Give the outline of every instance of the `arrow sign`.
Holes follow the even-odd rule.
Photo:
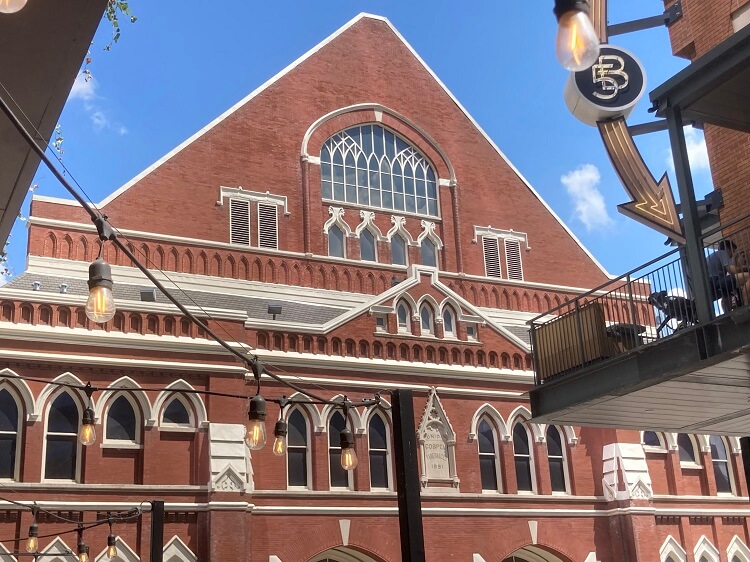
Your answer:
[[[676,241],[684,244],[685,240],[679,220],[671,187],[666,172],[657,183],[645,163],[630,134],[624,117],[620,117],[612,120],[598,122],[597,124],[610,160],[632,202],[618,205],[618,212],[662,233]]]

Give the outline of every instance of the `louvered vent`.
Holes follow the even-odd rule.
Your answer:
[[[509,240],[505,240],[506,265],[509,279],[518,280],[522,281],[524,279],[522,266],[520,242],[517,240]]]
[[[483,237],[483,242],[484,256],[486,271],[486,275],[490,277],[501,277],[501,271],[499,255],[498,240],[494,238]]]
[[[250,246],[250,219],[249,202],[244,200],[234,199],[230,199],[230,243]]]
[[[278,249],[278,233],[277,210],[277,205],[258,204],[258,224],[259,246],[265,248]]]

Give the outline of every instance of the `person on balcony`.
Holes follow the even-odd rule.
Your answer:
[[[741,265],[735,258],[736,244],[730,240],[723,240],[719,242],[716,252],[707,255],[706,262],[712,290],[712,296],[714,300],[721,299],[724,312],[750,302],[750,268],[745,264]],[[735,306],[731,306],[733,298],[735,299]]]

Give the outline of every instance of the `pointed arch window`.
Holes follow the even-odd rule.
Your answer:
[[[421,306],[420,310],[420,314],[421,334],[434,334],[434,316],[432,308],[430,305],[425,303]]]
[[[167,428],[178,428],[191,429],[195,427],[194,417],[192,408],[188,405],[183,397],[175,394],[167,403],[163,410],[161,421],[161,426]]]
[[[345,246],[345,237],[344,233],[339,226],[334,224],[328,230],[328,256],[335,257],[344,258],[346,257]]]
[[[710,449],[711,454],[715,480],[718,494],[733,494],[731,467],[727,453],[727,449],[723,438],[713,434],[709,439]]]
[[[547,438],[546,436],[551,485],[552,492],[559,492],[563,493],[567,492],[567,488],[565,464],[565,451],[560,432],[555,426],[550,426],[547,431]]]
[[[423,265],[433,267],[437,267],[437,248],[434,242],[428,238],[424,238],[421,243],[421,259]]]
[[[16,461],[20,442],[19,427],[21,427],[20,418],[21,410],[15,397],[9,390],[3,387],[0,391],[0,479],[16,479]]]
[[[307,488],[309,480],[309,443],[308,424],[305,415],[298,409],[293,409],[289,415],[288,422],[287,449],[287,475],[289,487],[302,487]]]
[[[482,490],[495,491],[499,491],[498,478],[498,468],[499,464],[497,456],[497,443],[496,434],[492,425],[485,417],[480,422],[477,429],[477,436],[479,452],[480,470]]]
[[[677,439],[678,450],[681,464],[690,464],[694,465],[697,464],[697,457],[696,453],[695,442],[691,436],[684,433],[679,433]]]
[[[133,405],[129,399],[124,395],[120,395],[112,403],[108,410],[105,420],[105,440],[110,441],[120,441],[134,443],[138,443],[138,426],[136,413]]]
[[[370,485],[371,489],[390,489],[390,444],[387,427],[385,422],[379,414],[376,413],[371,416],[368,427],[369,462],[370,474]]]
[[[398,331],[401,332],[407,332],[407,333],[411,331],[410,324],[410,310],[408,306],[405,302],[400,302],[397,307]]]
[[[365,228],[360,234],[359,238],[360,240],[360,246],[361,260],[375,262],[377,261],[376,242],[375,237],[369,229]]]
[[[347,425],[342,412],[336,411],[331,416],[328,429],[329,439],[329,464],[330,488],[350,488],[350,471],[345,470],[341,465],[341,444],[340,435]]]
[[[642,444],[644,449],[654,451],[666,451],[666,447],[663,435],[659,433],[652,431],[644,431],[642,435]]]
[[[391,238],[391,250],[392,264],[397,265],[408,265],[408,261],[407,242],[401,235],[397,234]]]
[[[77,480],[78,459],[80,451],[77,435],[79,429],[80,413],[79,406],[72,396],[66,392],[61,392],[53,401],[49,409],[47,423],[44,479]]]
[[[514,456],[517,486],[519,492],[533,492],[533,486],[531,464],[531,456],[528,432],[522,423],[516,423],[513,429],[513,442]]]
[[[409,212],[423,215],[438,216],[437,177],[431,165],[422,153],[412,146],[404,139],[378,124],[368,124],[350,128],[333,135],[322,145],[320,158],[323,199],[327,199],[383,209]]]
[[[443,317],[443,328],[445,336],[455,336],[456,332],[456,327],[455,314],[453,310],[450,306],[446,306],[443,312],[442,319]]]

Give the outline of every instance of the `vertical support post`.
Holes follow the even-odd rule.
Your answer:
[[[712,320],[712,302],[708,282],[708,276],[701,237],[701,231],[698,212],[683,128],[683,121],[680,107],[669,107],[666,111],[667,124],[673,157],[683,219],[683,225],[686,241],[686,252],[687,256],[686,273],[692,287],[692,296],[695,301],[698,320],[699,324],[706,324]]]
[[[575,303],[575,313],[576,321],[577,339],[578,341],[580,366],[585,365],[586,361],[584,346],[583,329],[579,304],[579,302],[576,298]]]
[[[164,536],[164,501],[160,500],[150,501],[151,505],[151,547],[150,562],[163,562]]]
[[[750,437],[740,437],[741,456],[743,461],[744,469],[744,476],[747,484],[750,486]]]
[[[413,394],[411,390],[393,390],[394,447],[401,547],[401,557],[404,562],[425,562],[425,553],[417,456],[416,435],[414,420]]]

